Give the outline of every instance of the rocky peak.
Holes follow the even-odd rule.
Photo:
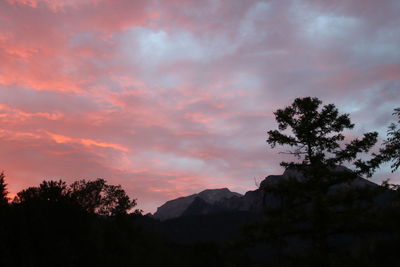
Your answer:
[[[168,201],[164,205],[160,206],[154,214],[153,217],[160,220],[165,220],[175,218],[181,216],[186,210],[195,200],[196,198],[200,199],[206,203],[213,204],[220,201],[224,199],[228,199],[234,197],[239,197],[242,195],[236,192],[232,192],[227,188],[223,188],[221,189],[208,189],[200,192],[200,193],[187,196]]]
[[[240,194],[235,192],[231,192],[228,188],[224,188],[220,189],[208,189],[198,193],[198,197],[202,199],[208,203],[213,204],[225,198],[229,198],[228,199],[234,196],[236,196],[240,197],[242,195]]]

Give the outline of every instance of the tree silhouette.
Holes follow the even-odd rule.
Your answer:
[[[279,130],[269,130],[267,142],[273,148],[278,144],[290,149],[280,153],[296,156],[297,161],[280,163],[288,170],[293,170],[292,176],[272,186],[265,188],[266,194],[274,194],[278,199],[278,205],[267,207],[267,227],[276,231],[271,236],[281,238],[289,234],[311,235],[313,246],[316,251],[325,251],[327,246],[326,241],[333,228],[338,227],[337,222],[340,216],[336,214],[339,208],[344,215],[344,209],[350,211],[349,199],[355,202],[354,198],[350,197],[349,188],[340,184],[349,184],[365,172],[364,166],[365,162],[358,158],[359,153],[368,151],[377,142],[377,132],[366,133],[361,139],[355,139],[349,143],[342,144],[345,138],[342,132],[346,129],[351,129],[355,126],[350,121],[349,114],[339,114],[338,110],[334,104],[322,105],[322,101],[317,98],[307,97],[303,98],[296,98],[291,105],[283,109],[279,109],[274,113]],[[351,172],[348,168],[339,167],[344,163],[352,163],[357,170]],[[369,199],[370,195],[364,197]],[[334,186],[338,187],[333,191]],[[359,200],[363,200],[360,195]]]
[[[291,106],[282,109],[278,109],[274,114],[280,130],[272,130],[268,131],[268,137],[267,141],[273,149],[277,144],[279,145],[288,146],[293,149],[283,153],[291,154],[302,160],[300,163],[290,162],[282,162],[281,165],[287,168],[290,167],[304,169],[305,166],[315,167],[320,166],[324,166],[332,168],[345,162],[354,162],[357,167],[360,161],[356,156],[361,152],[367,152],[377,141],[377,132],[366,133],[362,139],[356,139],[352,141],[343,148],[339,145],[346,137],[341,133],[346,129],[351,129],[355,126],[351,122],[348,114],[340,114],[334,104],[325,105],[320,109],[322,101],[317,98],[306,97],[304,98],[296,98]],[[292,135],[284,133],[288,128],[292,131]]]
[[[0,175],[0,206],[7,205],[9,200],[7,196],[8,194],[7,188],[7,184],[5,182],[5,176],[4,172],[1,172]]]
[[[82,207],[87,211],[91,213],[95,213],[101,215],[107,215],[109,216],[125,214],[131,209],[136,206],[136,199],[130,200],[130,199],[120,185],[108,185],[104,179],[98,179],[93,181],[80,180],[75,182],[70,185],[70,193],[72,198]]]
[[[13,202],[20,203],[32,201],[41,201],[56,202],[60,202],[65,200],[69,197],[68,194],[67,186],[65,182],[61,180],[57,181],[49,181],[44,181],[37,187],[30,187],[21,191],[17,193],[17,197]]]
[[[37,186],[24,189],[19,192],[10,206],[6,209],[0,208],[0,266],[7,266],[12,264],[18,266],[79,266],[83,265],[110,266],[125,266],[138,265],[143,266],[140,256],[147,251],[151,251],[145,243],[151,244],[151,240],[147,241],[136,223],[141,214],[121,216],[113,216],[126,214],[128,210],[136,204],[135,200],[130,200],[121,186],[108,185],[105,180],[100,179],[92,181],[79,181],[70,185],[63,181],[43,181]]]
[[[393,114],[398,117],[397,124],[393,123],[390,124],[387,131],[387,139],[383,141],[382,145],[378,153],[374,153],[372,158],[366,162],[359,162],[359,167],[366,175],[370,176],[384,163],[391,162],[391,171],[394,172],[400,167],[400,108],[395,108]]]
[[[380,153],[379,156],[383,162],[392,162],[391,169],[392,167],[392,172],[396,171],[400,166],[400,126],[395,124],[396,123],[392,123],[389,127],[388,130],[387,135],[388,133],[388,137],[383,143],[383,148],[380,149]],[[393,115],[394,115],[398,117],[398,119],[397,123],[400,124],[400,108],[396,108],[394,111]]]
[[[69,186],[63,180],[55,181],[44,181],[37,187],[30,187],[19,192],[14,201],[16,203],[22,203],[40,201],[53,202],[73,203],[89,213],[108,216],[122,215],[127,213],[130,209],[136,206],[136,199],[131,200],[124,190],[122,189],[120,185],[108,185],[104,179],[97,179],[93,181],[80,180],[73,183]],[[139,211],[135,211],[136,214],[141,212]]]

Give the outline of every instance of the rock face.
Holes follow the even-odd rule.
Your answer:
[[[226,188],[221,189],[208,189],[201,192],[200,193],[187,196],[168,201],[164,205],[160,206],[154,214],[153,217],[162,221],[165,220],[174,218],[195,213],[197,213],[197,209],[201,213],[209,213],[202,210],[206,208],[210,210],[217,210],[213,208],[215,203],[229,199],[233,197],[241,197],[242,195],[236,192],[232,192]]]
[[[293,170],[287,170],[281,175],[271,175],[267,177],[260,183],[260,187],[255,190],[246,192],[245,195],[233,192],[226,188],[220,189],[213,189],[205,190],[199,193],[169,201],[157,209],[153,217],[162,221],[183,216],[214,214],[224,212],[244,212],[261,213],[265,204],[272,205],[278,201],[274,195],[265,193],[264,189],[281,181],[286,179],[293,178],[301,180],[306,178],[300,172]],[[330,188],[330,193],[339,189],[348,188],[375,187],[378,185],[360,177],[359,177],[348,183],[344,183],[335,185]],[[336,171],[351,171],[344,167],[337,167]]]

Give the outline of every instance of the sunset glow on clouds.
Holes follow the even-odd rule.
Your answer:
[[[71,182],[77,179],[105,178],[112,184],[121,184],[131,196],[138,199],[139,208],[152,211],[167,200],[206,189],[226,187],[242,193],[255,188],[255,182],[268,175],[282,173],[279,162],[284,158],[266,145],[266,130],[277,128],[272,112],[289,104],[298,96],[317,96],[325,103],[335,103],[342,112],[349,112],[356,125],[354,136],[366,131],[379,130],[383,138],[394,108],[400,105],[400,0],[319,1],[315,0],[290,1],[150,0],[0,0],[0,166],[6,173],[10,192],[15,193],[25,187],[35,185],[44,179],[61,179]],[[381,170],[376,177],[397,177]]]

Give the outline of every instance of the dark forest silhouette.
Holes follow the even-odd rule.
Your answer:
[[[130,199],[121,186],[108,184],[104,179],[77,181],[69,185],[63,181],[44,181],[36,187],[30,187],[19,192],[13,200],[8,198],[5,172],[0,173],[0,266],[233,266],[372,266],[397,265],[399,260],[397,249],[400,241],[400,187],[386,181],[380,186],[360,186],[361,176],[370,177],[383,163],[390,162],[393,172],[400,167],[400,108],[393,110],[398,122],[389,125],[387,138],[378,152],[365,156],[376,143],[379,134],[372,132],[345,144],[343,131],[354,127],[348,114],[340,114],[335,104],[323,105],[318,98],[296,98],[291,105],[274,113],[279,129],[269,131],[267,141],[272,147],[279,145],[285,147],[283,152],[294,156],[295,161],[281,163],[293,175],[261,189],[275,201],[265,201],[262,213],[257,214],[235,211],[182,217],[162,222],[158,221],[136,209],[136,199]],[[216,242],[212,237],[218,236],[217,228],[225,227],[229,237],[223,236]],[[200,235],[206,240],[200,242],[191,237]]]

